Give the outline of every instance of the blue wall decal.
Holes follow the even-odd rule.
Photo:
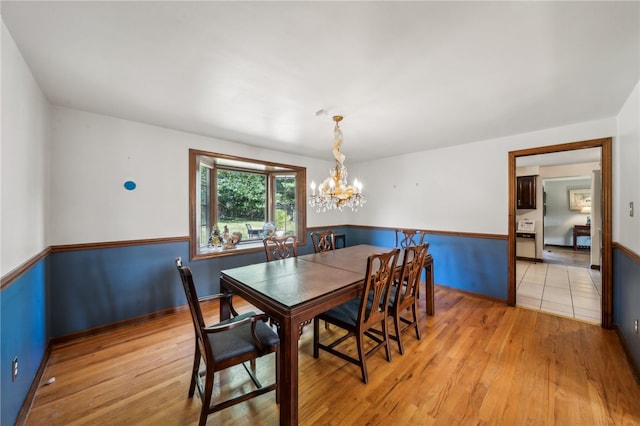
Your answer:
[[[129,180],[124,183],[124,187],[125,189],[130,191],[135,190],[137,185],[136,184],[134,181]]]

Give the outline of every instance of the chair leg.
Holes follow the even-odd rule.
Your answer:
[[[400,314],[396,311],[393,316],[394,326],[396,339],[398,343],[399,352],[402,356],[404,353],[404,348],[402,339],[401,324]]]
[[[196,340],[194,355],[193,367],[192,368],[191,379],[188,394],[189,398],[193,397],[197,383],[199,371],[200,359],[200,354],[198,345]]]
[[[419,341],[421,337],[419,326],[417,313],[418,309],[417,304],[417,299],[416,302],[413,306],[412,304],[413,321],[416,333],[416,337]]]
[[[199,422],[199,426],[206,426],[207,419],[210,409],[214,380],[214,371],[207,370],[205,383],[204,390],[204,395],[201,395],[202,404],[200,418]]]
[[[364,341],[362,333],[357,333],[356,336],[357,348],[360,364],[363,381],[365,384],[368,383],[368,377],[366,365],[366,356],[364,350]]]
[[[386,316],[382,321],[382,327],[384,339],[385,348],[387,360],[389,363],[392,360],[390,346],[390,341],[389,334]]]

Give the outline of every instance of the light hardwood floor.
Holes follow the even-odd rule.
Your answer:
[[[322,424],[417,425],[623,425],[640,424],[640,391],[615,333],[590,324],[474,298],[436,288],[436,316],[425,319],[423,305],[421,321],[422,340],[418,342],[413,334],[405,336],[406,352],[403,357],[392,347],[393,361],[387,364],[383,350],[369,360],[369,384],[362,383],[358,367],[323,352],[317,360],[312,357],[312,328],[307,326],[300,342],[300,423],[304,425]],[[200,406],[200,398],[187,399],[188,382],[193,350],[193,330],[187,311],[59,346],[54,348],[43,378],[56,377],[54,384],[40,386],[27,420],[26,425],[196,425]],[[279,415],[273,392],[209,416],[208,425],[277,425]],[[234,371],[223,375],[225,384],[248,385],[249,380],[242,372]],[[259,371],[266,382],[273,375],[273,357],[259,363]],[[217,317],[217,304],[208,304],[204,311],[211,317]],[[237,304],[242,312],[249,307],[244,303]],[[322,328],[323,334],[337,331]]]

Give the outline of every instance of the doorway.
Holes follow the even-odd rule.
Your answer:
[[[515,151],[509,152],[509,223],[508,228],[509,232],[508,239],[508,292],[507,303],[511,306],[516,306],[516,198],[516,160],[519,158],[552,153],[571,153],[571,151],[582,150],[592,148],[600,148],[601,158],[602,199],[601,204],[602,208],[601,215],[602,224],[601,239],[602,250],[600,275],[601,279],[601,327],[610,329],[612,322],[612,292],[611,267],[612,257],[611,252],[612,174],[612,138],[605,138]]]

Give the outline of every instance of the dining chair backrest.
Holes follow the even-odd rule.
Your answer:
[[[428,242],[417,246],[409,246],[404,249],[404,253],[400,278],[399,281],[394,284],[398,286],[397,296],[393,299],[393,305],[395,305],[395,309],[401,309],[410,305],[414,299],[417,300],[421,276],[428,248]]]
[[[267,261],[270,261],[292,257],[297,257],[297,240],[296,236],[271,236],[263,238],[263,240]]]
[[[327,252],[325,251],[335,250],[335,233],[331,230],[326,231],[311,232],[311,237],[314,248],[314,253]]]
[[[386,253],[370,255],[367,260],[365,279],[360,304],[358,317],[359,329],[365,330],[370,328],[384,320],[388,313],[388,304],[400,250],[396,248]]]
[[[415,229],[395,229],[395,247],[401,248],[405,248],[409,246],[418,246],[424,243],[425,234],[426,235],[423,231]]]
[[[206,354],[207,352],[206,345],[204,345],[204,337],[202,331],[206,326],[199,302],[197,293],[190,268],[182,265],[182,260],[178,257],[176,260],[176,265],[181,279],[195,331],[197,342],[198,345],[202,354]]]

